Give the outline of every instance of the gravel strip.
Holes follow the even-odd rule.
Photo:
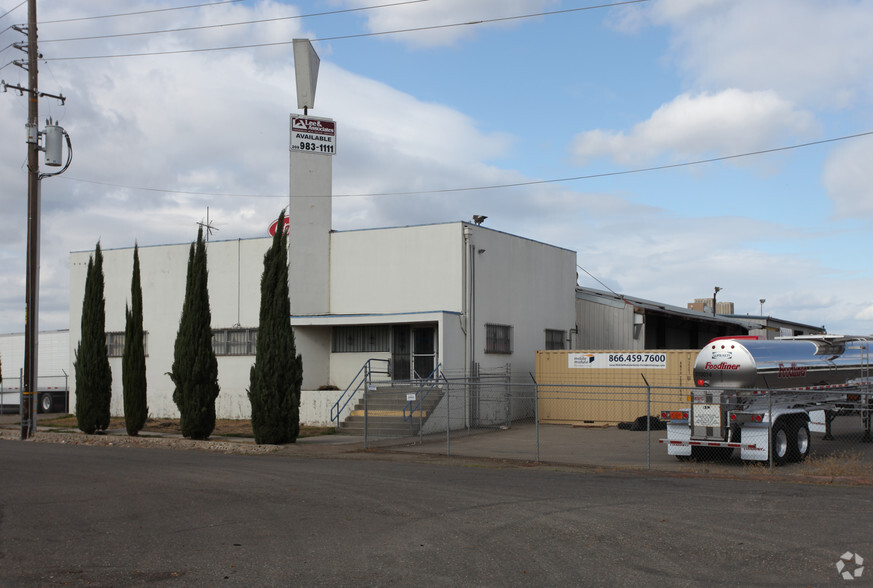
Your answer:
[[[104,434],[86,435],[80,432],[49,432],[37,431],[36,435],[26,441],[31,442],[99,446],[158,448],[177,450],[194,450],[215,452],[229,454],[238,454],[259,455],[276,453],[280,446],[274,445],[256,445],[250,439],[237,442],[218,440],[194,440],[176,437],[149,436],[139,436],[133,437],[125,435]],[[20,440],[20,431],[7,430],[0,430],[0,440],[7,441]]]

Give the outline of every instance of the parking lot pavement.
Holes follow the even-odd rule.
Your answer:
[[[385,440],[378,443],[383,446],[391,445],[394,450],[403,452],[543,462],[592,467],[628,469],[648,469],[671,472],[714,472],[735,475],[757,474],[770,467],[768,462],[744,462],[739,459],[739,452],[735,451],[731,459],[724,461],[683,462],[667,454],[667,447],[658,441],[667,436],[665,431],[634,431],[610,427],[575,427],[567,425],[535,425],[531,423],[500,429],[481,430],[466,434],[460,432],[452,433],[447,441],[444,434],[424,437],[421,444],[418,438],[407,439],[397,445]],[[834,441],[823,441],[820,434],[812,434],[810,457],[807,461],[775,468],[774,472],[784,475],[832,475],[837,471],[841,475],[863,477],[873,484],[873,443],[860,443],[860,432],[842,423],[834,427]]]
[[[13,441],[0,441],[4,482],[0,486],[0,585],[7,586],[247,586],[347,585],[392,586],[653,585],[690,586],[845,585],[836,566],[846,552],[873,558],[873,499],[868,488],[763,481],[689,478],[542,468],[470,467],[464,461],[408,462],[373,460],[300,459],[280,454],[260,456]],[[858,571],[853,559],[842,567]]]
[[[667,436],[663,430],[635,431],[613,427],[582,427],[566,425],[535,425],[531,423],[515,423],[510,427],[452,432],[448,438],[443,434],[397,439],[381,439],[372,435],[365,439],[359,436],[327,435],[302,438],[293,446],[279,448],[279,452],[300,456],[306,447],[311,448],[309,455],[346,454],[356,452],[366,447],[372,450],[399,454],[490,459],[615,469],[647,470],[678,473],[715,474],[734,476],[752,476],[762,474],[812,477],[813,481],[825,478],[842,482],[873,484],[873,443],[861,443],[858,424],[848,419],[839,419],[834,423],[834,441],[823,441],[820,434],[812,434],[810,458],[801,463],[790,464],[770,470],[768,462],[742,462],[736,450],[731,459],[724,461],[701,461],[683,462],[668,454],[666,447],[658,441]],[[8,437],[19,432],[17,415],[0,416],[0,425]],[[239,444],[253,444],[253,438],[213,436],[211,440]],[[127,439],[125,430],[107,431],[109,437],[115,436],[121,444]],[[144,433],[140,437],[169,437],[164,434]],[[90,444],[99,442],[92,437]]]

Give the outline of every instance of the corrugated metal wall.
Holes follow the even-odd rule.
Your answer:
[[[576,347],[582,349],[644,349],[645,337],[643,331],[636,332],[634,328],[634,311],[631,305],[621,303],[616,305],[582,300],[577,298],[577,318],[579,333],[576,343]],[[637,329],[643,329],[642,325]]]

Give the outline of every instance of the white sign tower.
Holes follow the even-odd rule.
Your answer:
[[[308,116],[308,110],[313,107],[320,60],[308,39],[293,39],[298,108],[303,109],[304,115],[292,114],[290,118],[289,212],[289,284],[292,315],[321,315],[329,312],[329,262],[332,203],[332,156],[336,151],[336,126],[333,120]]]

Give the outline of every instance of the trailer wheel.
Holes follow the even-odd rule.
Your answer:
[[[791,444],[791,435],[782,420],[777,420],[772,430],[772,439],[771,448],[774,465],[783,465],[788,460]]]
[[[791,435],[789,440],[790,444],[790,450],[789,457],[790,461],[797,462],[802,461],[808,456],[810,449],[810,436],[808,426],[806,422],[802,420],[796,423],[792,428]]]
[[[43,393],[39,398],[39,407],[42,413],[46,413],[50,412],[53,407],[53,398],[51,393]]]

